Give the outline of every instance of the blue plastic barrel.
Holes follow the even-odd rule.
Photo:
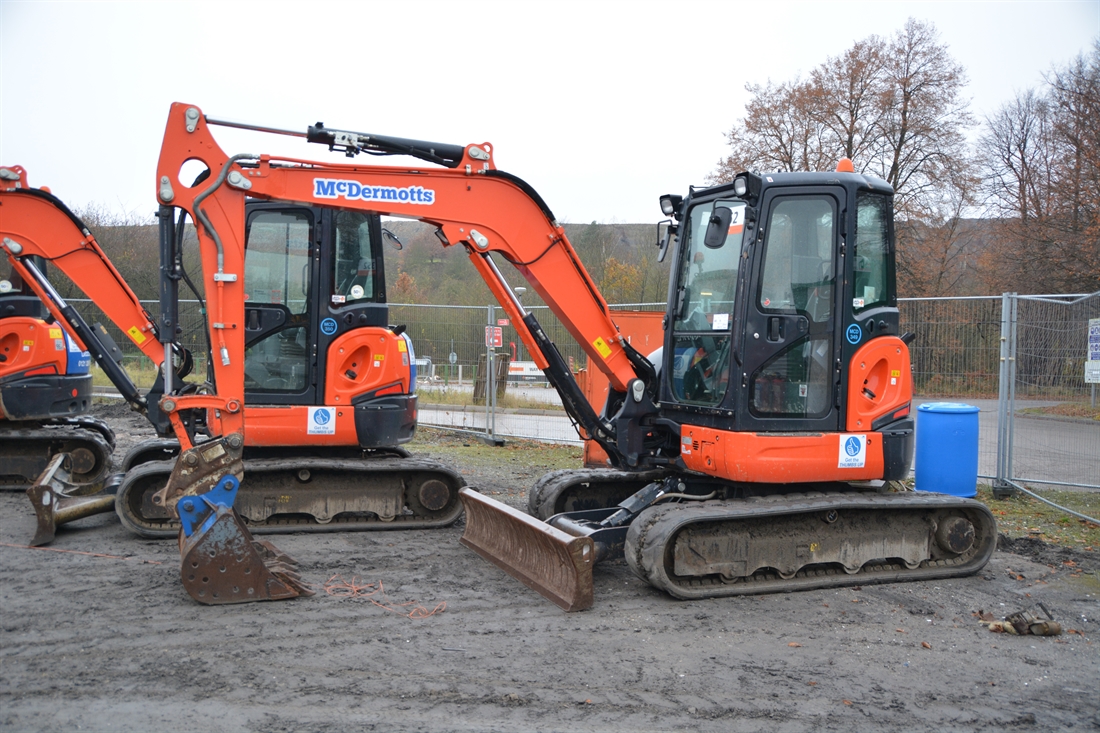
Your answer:
[[[915,473],[915,489],[919,491],[947,494],[963,497],[974,497],[976,492],[978,465],[979,407],[958,403],[939,402],[922,404],[917,407]]]

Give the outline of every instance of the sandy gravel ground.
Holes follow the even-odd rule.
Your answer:
[[[641,583],[620,560],[596,568],[596,605],[585,613],[565,614],[459,545],[461,525],[444,530],[280,536],[273,541],[299,561],[303,575],[320,593],[293,601],[218,607],[197,606],[180,587],[176,543],[135,539],[109,514],[83,519],[61,532],[49,551],[24,549],[34,530],[33,513],[24,495],[5,493],[0,502],[0,731],[134,730],[167,731],[750,731],[1095,730],[1100,728],[1100,585],[1095,554],[1072,553],[1027,540],[999,550],[982,574],[965,579],[693,602],[676,601]],[[437,455],[458,465],[470,483],[520,507],[531,479],[543,470],[537,448],[502,463],[463,459],[462,439],[436,438]],[[987,632],[972,614],[983,608],[1000,616],[1041,602],[1073,632],[1057,637],[1013,637]],[[372,598],[338,598],[321,588],[334,575],[383,586]],[[102,410],[120,433],[121,448],[146,433],[141,420],[114,409]],[[405,615],[417,605],[428,611],[446,606],[422,619]],[[420,442],[418,451],[433,453],[433,443]]]

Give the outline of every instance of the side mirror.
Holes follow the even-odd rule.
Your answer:
[[[711,249],[716,249],[721,247],[725,244],[729,231],[730,224],[732,219],[732,211],[729,207],[719,206],[714,209],[709,221],[707,229],[704,237],[704,245]]]
[[[401,241],[393,232],[386,228],[382,228],[382,232],[383,240],[388,241],[395,250],[403,250],[403,244]]]
[[[666,220],[658,223],[658,230],[657,245],[659,248],[657,259],[658,264],[663,262],[667,254],[668,248],[670,244],[677,237],[678,227],[670,220]]]

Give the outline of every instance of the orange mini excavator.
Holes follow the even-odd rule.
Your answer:
[[[53,320],[42,301],[26,287],[19,276],[10,272],[5,262],[0,261],[0,489],[26,490],[47,467],[53,457],[61,453],[68,454],[68,474],[72,491],[91,494],[102,488],[111,467],[114,434],[106,423],[86,414],[91,405],[92,377],[89,371],[90,355],[82,350],[61,324]],[[40,271],[46,272],[45,261],[35,263]]]
[[[895,292],[892,190],[885,182],[850,172],[740,175],[730,184],[664,197],[660,258],[673,254],[663,347],[647,357],[632,348],[546,203],[525,181],[496,169],[489,143],[455,146],[312,126],[301,132],[213,120],[191,104],[172,105],[156,174],[163,222],[181,208],[197,225],[213,363],[212,387],[188,394],[168,375],[159,404],[184,447],[166,484],[150,501],[180,514],[183,583],[199,601],[247,600],[236,567],[279,569],[287,560],[269,547],[256,548],[233,507],[251,484],[267,480],[240,458],[256,427],[247,392],[249,200],[359,214],[386,214],[433,223],[442,246],[460,245],[501,304],[584,438],[597,442],[608,457],[609,468],[556,472],[539,481],[529,499],[534,518],[462,488],[468,522],[463,542],[568,610],[592,604],[592,564],[620,550],[639,577],[677,597],[689,598],[964,575],[984,566],[995,546],[995,522],[983,504],[950,496],[882,492],[883,483],[906,476],[914,448],[908,336],[900,334]],[[393,358],[379,343],[352,341],[362,315],[337,290],[338,271],[319,280],[325,290],[305,341],[310,367],[325,374],[324,403],[338,436],[385,410],[362,409],[363,382]],[[496,260],[510,263],[535,288],[609,382],[607,402],[598,412],[589,404],[554,344],[508,286]],[[434,165],[375,166],[223,152],[211,133],[219,124],[305,138],[346,154],[406,155]],[[141,336],[161,342],[166,363],[173,353],[174,294],[165,288],[160,327]],[[182,165],[196,159],[211,172],[207,181],[190,187],[179,180]],[[311,408],[299,408],[280,424],[309,434]],[[162,262],[176,261],[171,226],[163,227]],[[207,438],[190,430],[201,414]]]

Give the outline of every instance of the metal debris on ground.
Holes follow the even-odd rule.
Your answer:
[[[1034,609],[1018,611],[1007,616],[1002,620],[996,620],[992,614],[983,610],[978,611],[979,622],[995,633],[1005,633],[1012,635],[1056,636],[1062,633],[1061,625],[1055,620],[1045,606],[1039,605],[1046,617],[1040,616]]]

